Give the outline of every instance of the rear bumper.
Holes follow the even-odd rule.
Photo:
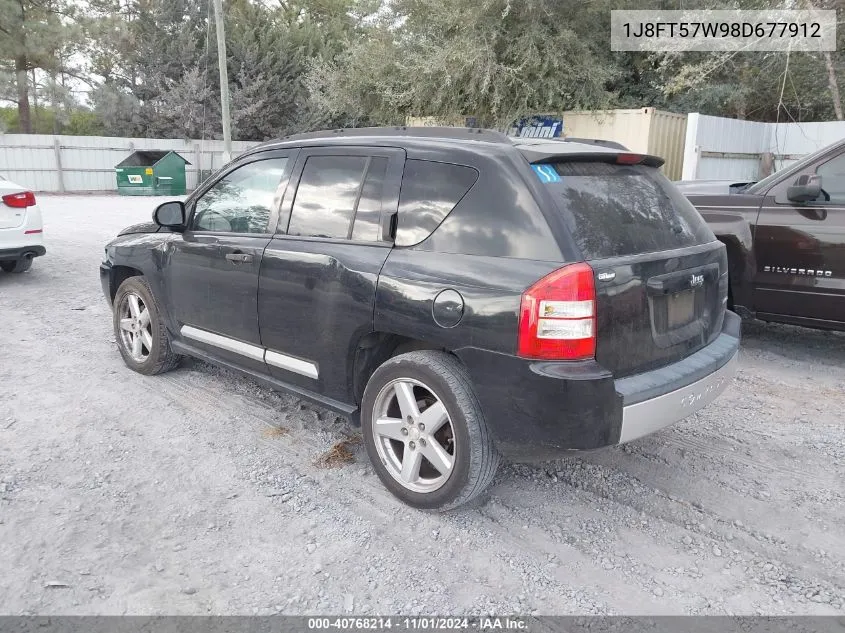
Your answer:
[[[726,363],[700,380],[670,392],[623,407],[621,431],[618,443],[624,443],[637,439],[661,429],[687,417],[710,403],[726,389],[736,371],[738,353],[736,350]]]
[[[18,260],[27,257],[36,257],[46,255],[46,248],[42,245],[32,245],[30,246],[26,246],[11,248],[0,248],[0,260]]]
[[[658,430],[687,417],[711,402],[728,386],[735,370],[740,338],[740,317],[727,311],[721,334],[708,346],[673,364],[651,371],[619,379],[593,361],[574,363],[547,363],[526,361],[515,357],[469,349],[457,352],[470,371],[483,412],[500,451],[508,458],[517,461],[534,461],[555,458],[574,450],[590,450],[633,440]]]

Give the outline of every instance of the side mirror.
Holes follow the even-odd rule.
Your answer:
[[[153,220],[157,225],[179,231],[184,230],[186,221],[186,212],[184,203],[180,201],[169,201],[158,206],[153,213]]]
[[[821,194],[822,186],[821,181],[821,177],[817,175],[809,175],[805,174],[798,177],[793,185],[787,188],[787,197],[790,201],[797,202],[806,202],[816,200]]]

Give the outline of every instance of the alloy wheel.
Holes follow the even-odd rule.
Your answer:
[[[128,354],[137,362],[141,363],[147,360],[153,348],[153,341],[150,310],[140,295],[133,293],[127,293],[122,299],[119,306],[119,322],[121,343]]]
[[[420,381],[408,378],[402,378],[387,383],[375,398],[372,426],[375,446],[380,459],[392,477],[404,487],[414,492],[431,493],[444,485],[453,471],[455,460],[455,434],[450,417],[443,402],[432,389]]]

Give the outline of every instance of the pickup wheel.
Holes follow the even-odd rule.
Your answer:
[[[135,276],[125,280],[117,290],[113,304],[113,323],[118,348],[127,366],[137,372],[147,375],[154,375],[171,370],[179,364],[180,357],[173,352],[170,343],[170,339],[155,298],[146,280],[142,277]]]
[[[376,370],[366,386],[362,402],[362,429],[367,453],[380,479],[393,494],[407,504],[420,509],[448,510],[468,502],[483,492],[492,481],[500,460],[466,370],[457,359],[441,351],[414,351],[390,359]]]
[[[31,268],[33,257],[24,257],[17,260],[8,260],[0,261],[0,269],[7,273],[22,273],[27,271]]]

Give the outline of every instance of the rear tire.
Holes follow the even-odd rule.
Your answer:
[[[143,277],[136,276],[126,279],[118,288],[113,303],[113,324],[118,348],[127,366],[137,372],[146,375],[153,375],[172,370],[179,364],[181,357],[173,352],[168,333],[156,300],[147,282]]]
[[[29,257],[25,257],[17,260],[5,260],[0,263],[0,269],[7,273],[22,273],[28,271],[31,267],[33,258]]]
[[[376,370],[366,386],[362,402],[362,429],[366,450],[377,474],[388,490],[409,506],[422,509],[448,510],[469,502],[483,492],[493,480],[500,460],[466,369],[455,357],[443,352],[425,350],[406,353],[388,360]]]

